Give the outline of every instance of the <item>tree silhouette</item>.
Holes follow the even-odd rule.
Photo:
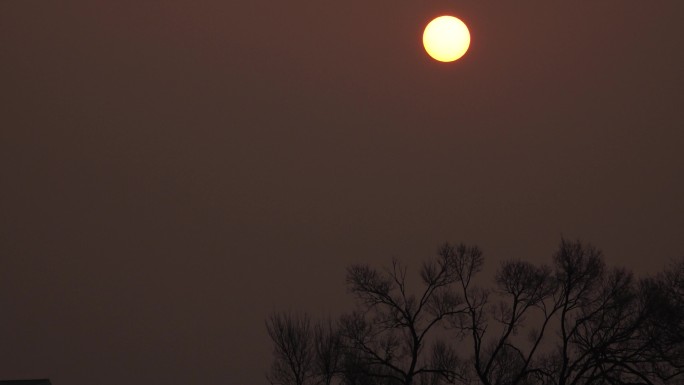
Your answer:
[[[313,365],[314,373],[318,379],[317,383],[324,385],[332,385],[336,375],[340,373],[341,363],[343,358],[342,341],[342,337],[340,331],[337,326],[331,319],[326,319],[328,320],[317,323],[314,328],[314,358]]]
[[[670,321],[677,319],[671,314],[663,314],[666,308],[669,312],[682,309],[681,303],[665,306],[652,300],[665,292],[663,286],[652,282],[648,291],[644,282],[637,282],[631,273],[621,268],[606,269],[600,250],[590,245],[563,240],[553,258],[553,267],[536,267],[524,261],[507,261],[502,263],[495,280],[496,286],[494,291],[469,290],[470,275],[463,275],[462,286],[464,297],[469,306],[468,317],[460,328],[471,335],[474,362],[473,370],[480,383],[487,385],[496,384],[544,384],[567,385],[594,384],[651,384],[672,379],[681,374],[673,365],[669,346],[682,346],[681,334],[668,340],[662,339],[666,333],[653,330],[655,324],[664,325],[657,320],[658,314]],[[523,331],[527,332],[527,339],[516,338]],[[491,312],[484,312],[489,303]],[[655,352],[669,351],[659,356]]]
[[[423,263],[420,273],[421,289],[412,292],[407,282],[407,268],[395,260],[383,271],[364,265],[352,265],[347,270],[346,285],[357,300],[358,308],[335,321],[328,320],[311,327],[308,316],[273,315],[266,324],[275,346],[274,363],[270,377],[272,383],[304,385],[331,384],[368,385],[412,384],[435,385],[446,383],[497,385],[684,384],[684,259],[674,262],[660,275],[639,279],[624,268],[607,268],[600,251],[591,245],[562,239],[549,267],[520,260],[501,261],[491,286],[481,287],[474,283],[485,261],[478,247],[446,244],[439,249],[437,257]]]
[[[307,314],[297,315],[282,313],[274,313],[266,320],[266,328],[274,344],[274,360],[267,378],[271,384],[296,385],[308,384],[313,374],[314,345],[311,336],[312,331],[310,318]]]
[[[340,331],[336,323],[330,319],[313,323],[308,314],[274,313],[268,317],[266,324],[267,331],[274,345],[274,359],[267,378],[271,384],[290,385],[331,385],[341,370],[341,362],[344,355]]]
[[[678,380],[684,384],[684,259],[672,264],[669,269],[655,277],[644,280],[641,285],[640,299],[650,315],[639,330],[641,339],[649,343],[645,345],[643,350],[639,352],[640,361],[638,366],[641,371],[664,382]]]
[[[395,259],[390,267],[381,272],[366,265],[354,265],[347,269],[347,286],[359,301],[359,310],[341,318],[343,340],[347,348],[353,350],[370,377],[383,378],[395,383],[410,385],[417,376],[424,382],[428,378],[440,377],[452,383],[460,374],[457,356],[449,345],[435,343],[428,345],[427,341],[437,329],[442,328],[466,310],[462,298],[457,295],[453,286],[458,280],[456,265],[457,255],[451,247],[446,246],[439,250],[437,258],[425,262],[420,272],[422,287],[417,296],[409,289],[406,277],[408,270]],[[459,254],[480,254],[479,249],[463,247],[457,249]],[[431,354],[426,354],[426,348],[431,350]]]

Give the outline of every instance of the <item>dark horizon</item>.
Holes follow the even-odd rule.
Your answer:
[[[0,339],[0,379],[50,378],[54,385],[185,383],[264,384],[272,350],[263,320],[274,311],[315,309],[325,314],[352,306],[344,289],[344,268],[359,261],[380,265],[395,256],[414,269],[444,241],[474,243],[483,249],[489,273],[504,259],[519,258],[535,263],[546,262],[562,237],[590,242],[603,250],[608,265],[626,266],[642,276],[662,270],[671,259],[684,257],[684,48],[684,3],[674,0],[652,3],[632,0],[559,4],[533,1],[511,3],[354,1],[340,2],[119,1],[108,4],[75,0],[67,3],[7,0],[0,3]],[[457,15],[468,25],[472,39],[469,51],[457,62],[446,64],[430,60],[421,46],[421,32],[428,21],[441,14]]]

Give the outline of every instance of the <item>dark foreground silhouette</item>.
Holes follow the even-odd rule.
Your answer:
[[[637,279],[625,268],[607,268],[599,250],[590,245],[562,240],[550,266],[539,266],[520,260],[503,261],[491,283],[484,286],[475,282],[484,262],[482,252],[476,247],[443,245],[436,258],[424,262],[419,272],[420,286],[417,291],[408,287],[407,269],[396,259],[387,268],[380,270],[364,265],[352,265],[347,270],[346,285],[357,300],[357,309],[336,319],[314,320],[307,314],[274,313],[265,322],[274,346],[273,363],[267,377],[272,384],[291,385],[346,384],[350,385],[439,384],[531,385],[646,384],[684,384],[684,259],[673,262],[665,271],[652,277]]]

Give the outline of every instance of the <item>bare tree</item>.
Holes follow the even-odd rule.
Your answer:
[[[446,245],[438,251],[438,257],[423,264],[420,274],[423,288],[417,295],[410,291],[406,279],[407,269],[397,261],[393,261],[390,268],[380,271],[365,265],[352,265],[347,272],[347,283],[350,290],[359,300],[359,310],[341,318],[345,346],[352,351],[356,364],[354,368],[365,376],[382,379],[383,383],[412,384],[417,377],[424,377],[453,383],[461,375],[456,355],[451,348],[441,344],[430,344],[431,354],[425,354],[429,339],[437,329],[442,328],[466,309],[462,300],[452,288],[458,279],[455,263],[458,254],[480,255],[479,249],[462,246],[456,248]]]
[[[337,324],[329,318],[327,320],[319,322],[314,326],[314,373],[318,380],[317,382],[323,385],[331,385],[341,370],[343,355],[341,334]]]
[[[503,262],[495,278],[495,290],[485,290],[473,286],[473,277],[479,272],[483,262],[482,257],[465,256],[458,261],[460,285],[463,297],[468,309],[460,321],[459,327],[471,340],[473,352],[472,366],[473,374],[482,384],[524,384],[530,382],[530,377],[539,371],[534,365],[535,354],[538,350],[548,327],[549,321],[559,307],[549,306],[546,301],[553,293],[556,288],[548,267],[536,267],[528,262],[511,260]],[[514,340],[522,328],[527,316],[534,310],[541,314],[540,328],[529,330],[529,340],[526,349]]]
[[[654,302],[659,305],[654,313],[653,323],[659,326],[660,331],[658,348],[654,349],[661,362],[665,363],[670,368],[663,379],[671,379],[675,378],[684,384],[684,257],[671,264],[670,268],[663,273],[656,279],[660,281],[660,300]]]
[[[306,314],[298,315],[279,313],[272,313],[266,321],[267,331],[274,344],[274,359],[267,378],[271,384],[288,385],[302,385],[309,384],[314,374],[313,360],[315,355],[315,350],[310,317]]]
[[[590,246],[585,246],[578,242],[571,243],[563,241],[555,259],[559,285],[561,342],[560,348],[549,357],[559,369],[545,377],[553,384],[664,384],[667,380],[660,376],[663,362],[647,352],[663,346],[663,342],[648,324],[653,324],[658,313],[653,297],[646,290],[646,281],[636,280],[628,270],[616,268],[606,269],[602,262],[600,252]]]
[[[640,340],[643,347],[639,355],[638,369],[642,372],[646,373],[662,382],[673,382],[684,383],[684,258],[671,264],[667,270],[655,277],[646,279],[641,283],[640,302],[645,312],[650,315],[639,331]]]
[[[266,325],[268,333],[274,344],[274,357],[271,369],[267,376],[267,378],[271,384],[294,385],[329,385],[334,384],[341,371],[344,352],[341,342],[341,335],[337,322],[329,318],[314,322],[307,314],[273,313],[267,320]]]
[[[653,327],[657,314],[662,314],[663,309],[681,309],[681,305],[655,306],[654,298],[659,297],[661,302],[668,302],[663,297],[666,289],[677,285],[652,282],[649,295],[644,290],[644,284],[637,281],[627,270],[606,268],[600,251],[590,245],[563,240],[553,258],[553,267],[537,266],[521,261],[504,261],[497,273],[494,290],[488,291],[469,287],[476,270],[468,267],[481,262],[465,259],[461,264],[466,267],[460,275],[462,294],[468,309],[467,316],[461,319],[460,329],[471,338],[473,353],[473,375],[484,385],[545,384],[566,385],[607,384],[655,384],[672,379],[681,372],[674,369],[665,373],[662,367],[674,368],[676,355],[670,345],[681,346],[681,335],[664,340],[665,333]],[[661,317],[674,322],[675,316],[668,314]],[[518,337],[524,330],[527,340]],[[669,361],[656,356],[666,350],[660,357],[668,357]],[[660,307],[660,313],[654,307]]]
[[[313,324],[307,315],[274,314],[267,321],[267,329],[275,345],[273,366],[268,377],[272,384],[295,385],[437,385],[448,383],[495,385],[571,385],[636,384],[649,385],[684,384],[684,259],[675,262],[660,275],[638,280],[629,270],[605,267],[601,251],[588,244],[562,239],[549,267],[520,260],[502,261],[494,277],[493,285],[485,289],[473,284],[484,263],[482,253],[477,247],[443,245],[436,258],[426,261],[420,271],[421,289],[411,291],[407,281],[407,269],[396,260],[386,269],[380,270],[364,265],[353,265],[347,269],[347,286],[359,301],[357,310],[343,316],[336,322],[329,320]],[[458,358],[464,348],[471,351],[466,361]]]

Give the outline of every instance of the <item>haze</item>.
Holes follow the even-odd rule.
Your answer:
[[[345,310],[350,303],[344,289],[344,268],[352,262],[384,263],[395,255],[414,269],[444,241],[475,243],[484,250],[488,270],[510,256],[546,262],[562,236],[594,243],[604,250],[607,260],[645,274],[660,270],[670,259],[684,255],[684,108],[684,4],[680,1],[523,2],[387,1],[63,1],[0,1],[0,364],[0,379],[51,378],[53,385],[130,384],[263,384],[272,353],[263,320],[270,311],[299,310],[320,314]],[[448,13],[464,19],[473,39],[466,57],[447,66],[424,54],[421,31],[431,18]]]

